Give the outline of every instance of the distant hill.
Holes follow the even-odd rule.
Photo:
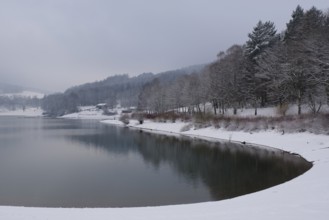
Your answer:
[[[10,96],[15,95],[23,97],[31,97],[31,98],[35,96],[39,98],[41,98],[47,93],[43,91],[38,89],[25,87],[21,86],[3,83],[0,83],[0,95],[5,95]]]
[[[204,64],[200,65],[196,65],[183,68],[175,70],[168,71],[156,74],[150,73],[144,73],[134,77],[130,77],[126,74],[112,76],[100,81],[94,82],[72,87],[66,90],[64,94],[78,97],[78,103],[81,105],[94,105],[98,103],[107,102],[107,103],[112,102],[120,101],[121,105],[126,107],[133,106],[137,106],[138,97],[143,86],[147,83],[157,78],[164,83],[169,83],[184,75],[201,72],[205,66]]]
[[[42,98],[44,97],[44,93],[39,90],[35,89],[28,88],[20,86],[1,83],[0,84],[0,96],[11,97],[31,98],[37,97],[38,98]]]
[[[109,77],[101,81],[94,82],[81,85],[69,88],[64,93],[64,95],[69,96],[73,99],[80,105],[95,105],[99,103],[107,102],[108,104],[113,103],[113,106],[119,99],[122,106],[131,106],[136,105],[139,93],[144,84],[154,79],[154,74],[150,73],[145,73],[135,77],[130,77],[126,74],[122,75],[117,75]]]
[[[169,82],[173,81],[179,77],[183,75],[188,75],[194,73],[200,73],[205,68],[206,64],[202,64],[198,65],[194,65],[186,67],[180,69],[167,71],[153,75],[157,78],[163,82]]]
[[[157,78],[161,83],[169,83],[182,76],[187,74],[200,73],[206,65],[197,65],[188,67],[170,71],[163,72],[158,74],[148,73],[144,73],[134,77],[130,77],[126,74],[111,76],[103,80],[76,86],[67,89],[64,93],[60,93],[48,95],[43,99],[42,106],[47,116],[58,116],[74,112],[78,110],[78,106],[82,106],[95,105],[99,103],[107,103],[108,107],[113,107],[117,104],[120,103],[122,107],[130,107],[138,105],[139,96],[144,86],[148,83]]]

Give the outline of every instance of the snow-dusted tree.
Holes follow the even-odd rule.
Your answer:
[[[216,108],[220,107],[221,112],[223,115],[227,107],[233,107],[235,114],[238,107],[242,100],[241,90],[243,65],[244,61],[243,50],[241,46],[237,45],[233,45],[225,52],[219,53],[218,58],[215,62],[210,65],[209,64],[208,73],[210,89],[210,100],[212,100],[213,106],[216,114]]]
[[[324,61],[322,65],[321,65],[323,73],[323,82],[325,86],[326,89],[327,103],[329,106],[329,11],[328,11],[324,14],[323,19],[324,19],[322,31],[323,41],[324,42],[323,44],[322,51],[324,51],[323,55],[324,59]]]
[[[174,110],[179,111],[182,106],[183,108],[183,103],[182,99],[181,92],[182,85],[183,83],[181,78],[179,78],[167,86],[166,91],[166,95],[167,99],[166,102],[169,108]]]
[[[192,89],[190,83],[190,79],[189,75],[185,75],[181,77],[180,86],[181,91],[180,92],[179,94],[181,97],[182,102],[183,106],[186,111],[191,113],[193,108],[192,106],[193,100],[193,99],[191,91]]]
[[[272,45],[275,40],[276,36],[276,31],[275,26],[273,22],[267,21],[264,23],[261,21],[259,21],[251,33],[248,34],[249,39],[246,43],[245,50],[246,55],[252,60],[257,61],[260,57],[261,56],[263,51],[271,45]]]
[[[287,24],[287,28],[284,36],[285,40],[295,40],[295,41],[300,39],[302,35],[302,26],[301,26],[304,15],[304,10],[300,7],[302,6],[298,5],[295,10],[292,14],[292,19]]]
[[[326,75],[328,68],[328,53],[325,48],[327,44],[325,38],[322,33],[323,21],[324,21],[322,12],[313,7],[309,11],[304,12],[299,5],[293,13],[292,18],[287,25],[286,35],[284,39],[285,45],[287,49],[287,58],[288,56],[286,74],[288,75],[293,86],[293,91],[297,101],[298,109],[298,114],[301,114],[301,106],[303,101],[308,102],[310,106],[314,106],[314,104],[322,105],[322,97],[320,100],[318,96],[324,96],[323,89],[319,88],[324,86]]]
[[[211,79],[210,84],[210,89],[211,93],[210,98],[214,109],[214,113],[217,114],[217,108],[218,110],[219,106],[224,114],[223,110],[225,109],[225,102],[227,99],[226,94],[227,96],[226,90],[225,77],[223,69],[223,64],[219,58],[218,60],[209,65],[208,71],[210,79]]]
[[[233,45],[226,51],[226,55],[225,56],[221,61],[223,67],[223,71],[225,79],[225,91],[228,102],[229,107],[233,107],[235,115],[237,113],[237,109],[242,101],[243,101],[242,90],[241,91],[243,80],[242,82],[243,77],[244,59],[243,48],[239,45]]]
[[[139,98],[138,109],[142,111],[153,112],[162,112],[165,110],[164,95],[164,90],[158,78],[157,78],[152,81],[144,86],[139,96]]]
[[[308,80],[309,82],[306,91],[308,105],[309,105],[313,113],[317,113],[325,102],[326,101],[325,84],[327,80],[329,66],[328,37],[324,35],[325,29],[324,24],[325,20],[322,12],[314,7],[305,13],[304,20],[304,31],[306,34],[306,39],[304,40],[305,50],[307,54],[307,60],[310,64]]]
[[[277,41],[270,49],[265,51],[265,55],[258,61],[257,72],[262,72],[263,76],[266,76],[266,80],[263,81],[269,83],[266,85],[268,98],[269,103],[274,104],[279,104],[281,105],[288,101],[290,95],[290,91],[289,86],[287,82],[285,71],[286,66],[287,58],[285,47],[281,41]]]
[[[268,21],[266,22],[259,21],[251,33],[248,34],[249,39],[246,43],[245,48],[245,55],[247,59],[245,63],[245,71],[244,76],[246,84],[245,85],[245,90],[248,91],[248,96],[250,100],[253,104],[255,108],[255,116],[257,113],[258,100],[260,100],[262,106],[264,106],[267,100],[267,86],[269,83],[269,78],[264,72],[256,71],[260,69],[257,68],[259,61],[265,54],[264,52],[274,44],[278,40],[278,36],[276,34],[276,30],[273,22]]]
[[[189,77],[189,85],[191,100],[191,105],[194,111],[196,110],[199,114],[202,113],[201,104],[205,104],[204,98],[204,92],[208,92],[206,91],[205,91],[201,80],[201,76],[200,75],[195,73],[196,74],[191,74]]]
[[[146,83],[143,87],[138,97],[138,103],[137,108],[139,111],[143,111],[147,112],[151,110],[150,109],[148,105],[148,97],[149,97],[151,92],[151,88],[150,83]]]
[[[211,92],[210,88],[211,80],[207,71],[205,71],[199,75],[199,81],[200,85],[199,90],[199,94],[201,102],[200,104],[204,105],[203,106],[203,113],[206,113],[206,105],[208,101],[209,103],[211,99],[210,96]]]
[[[187,75],[183,75],[175,80],[175,81],[171,83],[166,85],[165,91],[166,95],[166,104],[168,105],[168,109],[177,111],[186,110],[190,104],[190,94],[188,84]]]

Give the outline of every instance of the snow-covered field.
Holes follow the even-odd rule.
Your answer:
[[[0,116],[15,116],[32,117],[37,117],[42,116],[43,110],[40,108],[26,108],[25,110],[21,109],[14,110],[2,109],[0,107]]]
[[[99,109],[98,109],[94,106],[85,106],[79,108],[79,112],[68,114],[61,117],[61,118],[72,119],[90,119],[99,120],[112,119],[114,120],[119,118],[120,117],[119,115],[109,116],[103,114],[103,110]]]
[[[134,208],[90,208],[80,209],[58,208],[46,208],[0,207],[0,219],[18,219],[22,220],[29,219],[41,220],[46,219],[77,219],[81,220],[88,219],[168,219],[178,220],[187,219],[217,220],[222,219],[271,219],[276,220],[289,219],[329,219],[329,177],[327,173],[329,169],[329,136],[306,133],[284,134],[273,132],[260,132],[254,133],[234,132],[211,128],[207,128],[196,130],[192,129],[181,133],[181,128],[187,125],[183,122],[169,123],[157,123],[149,121],[145,121],[143,125],[138,125],[137,121],[131,121],[129,125],[133,129],[144,129],[151,132],[158,132],[166,134],[185,135],[201,138],[222,139],[226,139],[234,141],[243,141],[277,148],[300,154],[308,160],[314,162],[313,168],[301,176],[283,184],[258,192],[227,200],[184,205],[154,207]],[[116,125],[123,124],[113,118],[102,122]]]

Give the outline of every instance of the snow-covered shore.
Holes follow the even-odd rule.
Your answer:
[[[5,206],[0,207],[0,219],[34,219],[38,220],[45,219],[129,219],[197,219],[277,219],[329,219],[329,193],[328,189],[329,185],[329,176],[326,174],[329,168],[329,136],[304,133],[287,134],[283,135],[275,132],[259,132],[255,133],[235,132],[211,128],[207,128],[195,130],[192,128],[186,132],[181,132],[182,127],[186,126],[184,122],[168,123],[158,123],[147,121],[140,126],[136,121],[131,121],[130,126],[136,129],[146,129],[146,131],[161,133],[180,135],[187,135],[202,138],[212,138],[227,139],[237,141],[243,141],[278,148],[287,151],[298,153],[308,160],[314,162],[313,168],[304,174],[288,182],[262,191],[227,200],[212,202],[182,205],[155,207],[133,208],[90,208],[80,209],[5,207]],[[116,120],[107,120],[103,123],[113,124],[117,126],[120,122]]]

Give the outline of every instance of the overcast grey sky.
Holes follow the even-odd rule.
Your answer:
[[[71,86],[103,79],[111,75],[127,73],[131,75],[136,75],[145,72],[159,72],[196,64],[207,63],[213,61],[219,51],[225,50],[233,44],[243,44],[247,39],[247,35],[260,19],[264,21],[270,20],[274,22],[278,31],[282,31],[289,20],[294,9],[299,4],[305,9],[309,9],[313,5],[322,10],[328,10],[329,6],[328,0],[277,0],[273,1],[255,0],[233,0],[227,1],[209,0],[72,0],[0,0],[0,82],[22,85],[53,91],[62,91]]]

